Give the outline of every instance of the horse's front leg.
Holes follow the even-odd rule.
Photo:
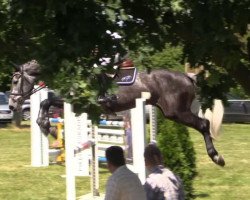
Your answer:
[[[36,121],[38,125],[39,126],[41,131],[47,136],[50,134],[55,138],[57,138],[57,136],[56,131],[54,127],[51,127],[49,119],[49,110],[50,106],[55,106],[61,108],[63,107],[63,100],[59,99],[50,99],[52,100],[46,99],[40,103],[40,108],[37,120]]]
[[[44,135],[48,136],[50,134],[50,130],[51,126],[49,120],[49,114],[48,116],[50,105],[51,107],[51,103],[50,100],[46,99],[44,100],[40,103],[40,109],[38,115],[38,117],[36,121],[38,125],[40,128],[40,129]]]

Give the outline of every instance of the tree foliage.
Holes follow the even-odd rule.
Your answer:
[[[150,65],[155,69],[167,69],[177,71],[184,72],[184,67],[182,63],[183,55],[183,48],[181,45],[175,46],[171,46],[170,44],[166,44],[163,50],[159,52],[157,52],[153,55],[149,57],[150,60],[152,64]]]
[[[250,93],[250,88],[248,83],[250,78],[250,50],[249,46],[250,36],[250,31],[249,27],[250,21],[250,3],[248,0],[238,1],[231,1],[215,0],[207,1],[183,1],[179,4],[182,9],[181,12],[174,13],[174,21],[172,27],[182,39],[185,53],[188,57],[188,59],[194,66],[196,62],[202,64],[210,71],[210,75],[208,79],[200,75],[199,80],[201,87],[201,95],[202,101],[210,101],[215,98],[225,99],[230,87],[236,87],[238,82],[244,89],[246,93]]]
[[[111,71],[112,67],[99,69],[93,68],[93,64],[98,62],[98,57],[105,55],[110,56],[116,51],[129,51],[143,67],[148,65],[149,57],[165,48],[166,43],[176,46],[183,45],[183,62],[188,61],[193,64],[203,64],[211,73],[210,79],[200,78],[204,99],[224,98],[229,89],[239,83],[246,92],[250,93],[249,81],[250,75],[250,66],[249,62],[250,54],[250,32],[249,27],[250,21],[249,0],[238,1],[234,0],[229,1],[219,0],[182,1],[170,0],[138,0],[134,1],[128,0],[71,0],[36,1],[14,0],[0,0],[0,54],[1,74],[0,79],[1,89],[5,89],[8,83],[6,78],[10,71],[10,61],[20,64],[32,59],[37,59],[42,66],[42,79],[52,88],[57,88],[69,101],[77,104],[81,107],[92,106],[99,87],[94,75],[106,70]],[[112,38],[111,34],[107,34],[107,30],[118,33],[123,37],[119,41]],[[92,54],[97,44],[99,50],[98,55]],[[160,66],[160,61],[153,61]],[[156,65],[148,66],[154,69]]]

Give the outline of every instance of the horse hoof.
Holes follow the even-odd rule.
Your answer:
[[[219,155],[215,155],[217,156],[214,156],[214,162],[220,166],[223,166],[221,167],[225,166],[225,162],[223,156]]]

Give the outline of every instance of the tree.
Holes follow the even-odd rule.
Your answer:
[[[184,49],[183,60],[187,60],[192,63],[201,63],[211,71],[211,76],[206,80],[201,75],[200,79],[203,90],[201,94],[210,100],[214,98],[224,98],[230,87],[238,83],[244,88],[246,92],[250,93],[248,83],[250,75],[249,64],[249,43],[250,37],[248,28],[250,23],[249,0],[236,1],[210,0],[193,1],[161,0],[138,0],[134,1],[126,0],[96,0],[88,1],[74,0],[34,1],[30,2],[22,0],[0,0],[0,55],[1,73],[9,74],[10,61],[20,64],[34,58],[38,60],[42,66],[42,78],[52,88],[57,88],[65,98],[83,108],[94,104],[99,85],[94,76],[102,71],[112,70],[112,66],[104,69],[92,68],[93,64],[99,60],[93,54],[93,49],[98,45],[100,55],[112,55],[115,47],[117,51],[128,50],[140,60],[143,65],[147,64],[148,56],[153,55],[155,51],[163,50],[167,41],[173,46],[182,44]],[[107,30],[112,33],[117,32],[124,37],[119,42],[111,37]]]
[[[158,52],[157,52],[153,55],[149,57],[151,64],[154,68],[163,69],[168,69],[170,70],[184,72],[184,67],[182,63],[183,53],[183,46],[179,45],[180,46],[171,46],[171,45],[167,43],[162,51]]]
[[[200,77],[200,81],[202,86],[201,93],[203,101],[211,101],[215,98],[225,99],[225,95],[229,91],[230,87],[236,87],[238,82],[242,86],[247,93],[250,94],[249,80],[250,76],[250,31],[249,27],[250,23],[250,11],[249,13],[250,3],[248,0],[238,1],[209,1],[204,0],[200,1],[182,1],[179,5],[182,9],[179,11],[172,10],[173,21],[172,26],[173,32],[177,34],[181,39],[183,41],[185,54],[188,55],[189,61],[193,63],[202,63],[210,72],[210,77],[204,81],[204,77]]]
[[[11,77],[12,72],[11,68],[7,68],[3,65],[2,65],[0,61],[1,70],[0,77],[0,88],[1,88],[0,90],[2,91],[6,91],[10,89]]]
[[[199,84],[201,87],[200,95],[201,101],[210,106],[214,98],[226,99],[226,95],[231,87],[236,87],[237,83],[241,85],[245,92],[250,93],[249,81],[250,77],[250,11],[249,13],[250,3],[248,0],[238,1],[208,0],[194,1],[157,1],[159,7],[153,7],[152,4],[143,5],[143,9],[145,6],[152,11],[147,11],[145,16],[137,10],[143,2],[139,1],[128,1],[122,1],[127,4],[128,12],[148,22],[148,17],[157,16],[157,29],[150,25],[151,32],[155,31],[158,35],[163,37],[164,41],[168,41],[174,45],[180,43],[184,45],[184,60],[190,62],[193,66],[203,64],[206,69],[210,71],[210,76],[206,80],[205,76],[199,76]],[[156,29],[165,30],[165,37]]]
[[[193,180],[197,173],[196,171],[195,158],[195,153],[194,148],[189,135],[187,128],[172,121],[164,119],[163,115],[159,114],[158,117],[158,130],[157,142],[160,148],[163,155],[164,160],[164,164],[172,170],[179,175],[183,182],[186,198],[184,199],[193,199],[194,195],[193,186]]]

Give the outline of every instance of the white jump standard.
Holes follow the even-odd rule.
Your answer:
[[[35,167],[39,167],[48,166],[49,164],[49,142],[47,137],[41,132],[40,128],[36,122],[40,107],[40,103],[44,100],[48,98],[48,90],[49,89],[45,88],[37,92],[32,95],[31,96],[31,147],[31,166]],[[36,88],[40,86],[38,86],[33,87]]]
[[[76,163],[74,162],[75,158],[74,157],[79,153],[86,152],[91,155],[91,170],[91,194],[85,195],[78,199],[85,200],[102,198],[99,193],[99,167],[98,158],[101,154],[100,151],[104,157],[106,148],[112,145],[119,145],[125,150],[124,137],[124,128],[120,129],[118,128],[123,126],[123,122],[101,121],[102,126],[98,127],[94,126],[91,132],[88,126],[87,114],[81,124],[77,129],[86,130],[81,133],[86,136],[78,143],[74,142],[75,135],[73,136],[76,130],[75,118],[76,118],[71,105],[66,103],[65,102],[64,107],[65,139],[66,163],[66,174],[67,200],[75,200],[76,198],[75,181],[74,166]],[[142,183],[144,183],[146,178],[146,171],[143,156],[144,151],[146,142],[146,128],[145,105],[145,98],[136,99],[136,107],[131,110],[131,116],[133,139],[132,143],[133,147],[133,165],[128,165],[139,177]],[[116,129],[112,129],[112,126],[117,127]],[[104,124],[108,124],[105,128]],[[91,148],[91,152],[90,150],[86,148]]]

